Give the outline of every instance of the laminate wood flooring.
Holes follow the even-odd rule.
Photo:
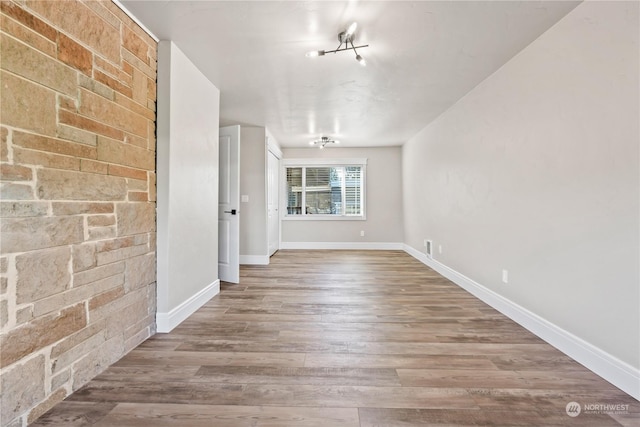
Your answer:
[[[34,425],[43,426],[273,427],[468,425],[536,426],[551,425],[603,426],[640,425],[640,403],[405,253],[398,251],[281,251],[272,257],[270,266],[242,266],[240,284],[222,284],[220,293],[169,334],[156,334],[40,418]],[[585,410],[575,418],[566,414],[567,403],[629,405],[618,413]]]

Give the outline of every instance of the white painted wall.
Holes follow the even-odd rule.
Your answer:
[[[219,291],[218,270],[218,223],[217,219],[218,199],[218,147],[219,91],[187,58],[172,42],[162,40],[159,45],[158,80],[157,190],[158,252],[157,324],[159,332],[168,332]]]
[[[364,158],[368,160],[366,168],[365,200],[366,204],[366,220],[283,220],[281,224],[282,248],[328,248],[333,247],[356,248],[392,248],[399,245],[403,240],[403,229],[402,178],[401,169],[402,151],[400,147],[345,148],[332,146],[322,150],[315,148],[294,149],[286,147],[283,151],[284,159],[325,158]],[[284,198],[286,198],[286,190],[281,190]],[[286,182],[281,182],[281,188],[286,187]],[[365,236],[361,238],[360,231],[365,231]],[[340,245],[330,245],[336,242]]]
[[[249,197],[249,202],[240,202],[240,249],[241,263],[255,263],[246,261],[268,260],[267,188],[267,156],[266,133],[264,127],[257,127],[241,126],[241,161],[240,194]]]
[[[403,146],[403,162],[405,243],[421,252],[424,238],[434,239],[435,259],[592,346],[620,365],[640,369],[639,128],[639,87],[638,2],[584,2]],[[509,270],[509,284],[501,283],[501,270]]]

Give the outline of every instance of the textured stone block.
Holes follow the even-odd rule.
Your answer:
[[[74,94],[76,90],[76,72],[50,57],[13,38],[6,35],[2,34],[0,42],[0,54],[2,58],[1,68],[6,70],[32,81],[38,82],[43,85],[62,93],[70,95]],[[33,64],[39,64],[34,67]]]
[[[90,269],[90,270],[74,273],[73,278],[73,286],[76,287],[84,285],[113,276],[119,275],[125,271],[125,262],[118,262],[110,264]]]
[[[36,351],[61,339],[83,328],[86,324],[86,314],[84,304],[78,304],[78,305],[64,309],[58,314],[38,318],[27,324],[11,330],[0,338],[0,343],[3,349],[0,359],[0,367],[5,367]]]
[[[142,105],[146,106],[148,89],[147,87],[148,79],[140,70],[134,69],[133,78],[133,100],[138,103]],[[145,47],[148,49],[148,46]]]
[[[125,293],[124,287],[121,286],[102,293],[94,297],[89,300],[89,310],[94,310],[122,297]]]
[[[73,157],[54,154],[38,151],[30,150],[14,147],[14,162],[27,165],[37,165],[49,168],[55,169],[72,170],[79,171],[80,167],[80,159]]]
[[[18,184],[12,183],[4,182],[0,184],[0,199],[5,200],[30,200],[34,198],[33,188],[27,184]]]
[[[29,322],[34,318],[33,310],[33,306],[29,305],[30,306],[23,307],[17,310],[16,317],[16,324],[19,325]]]
[[[16,292],[17,304],[29,303],[54,294],[59,293],[70,287],[70,282],[71,276],[69,270],[69,263],[71,259],[71,250],[67,247],[58,248],[31,252],[16,256],[17,282]]]
[[[127,179],[128,189],[131,191],[141,191],[146,192],[148,188],[148,185],[147,180]]]
[[[9,202],[2,201],[0,204],[0,217],[23,217],[46,216],[48,213],[48,203],[44,202],[33,202],[29,201],[19,202],[15,201]]]
[[[149,120],[155,120],[155,112],[147,106],[147,102],[145,99],[144,103],[137,103],[130,98],[120,93],[115,93],[115,102],[127,109],[131,111],[144,117]],[[141,145],[141,142],[135,142],[127,141],[130,143],[135,145],[142,146],[146,149],[146,145]],[[147,141],[141,138],[140,141]],[[143,78],[148,79],[146,76]]]
[[[96,242],[96,250],[98,253],[107,252],[113,251],[118,249],[141,245],[147,246],[148,240],[147,235],[137,235],[133,236],[128,236],[102,242]]]
[[[142,137],[147,137],[147,119],[126,109],[114,102],[106,99],[90,91],[84,89],[80,89],[80,93],[81,99],[78,113],[116,128],[122,129]]]
[[[153,172],[149,172],[149,200],[155,202],[156,200],[156,174]]]
[[[109,173],[108,172],[109,164],[101,162],[85,159],[81,159],[80,170],[83,172],[101,174],[105,175]]]
[[[129,203],[125,204],[118,204],[116,208],[118,231],[118,235],[120,236],[143,233],[155,230],[155,205],[152,203]]]
[[[57,96],[57,104],[59,108],[67,110],[74,112],[77,112],[77,100],[74,98],[58,93]]]
[[[2,257],[1,259],[0,257],[0,273],[3,273],[1,274],[7,273],[8,269],[8,260],[6,257]]]
[[[124,61],[122,63],[122,70],[129,75],[132,76],[133,72],[133,67],[130,62]]]
[[[106,326],[106,322],[104,319],[95,321],[97,320],[92,319],[91,323],[81,330],[69,336],[52,346],[50,357],[53,359],[57,359],[60,355],[65,353],[75,347],[91,338],[93,336],[100,333]]]
[[[0,224],[0,229],[2,233],[1,248],[2,253],[23,252],[51,247],[68,245],[82,242],[84,238],[83,221],[81,217],[34,217],[30,218],[4,218]]]
[[[155,253],[149,253],[147,254],[127,259],[125,272],[127,291],[134,290],[150,284],[156,281],[156,270]]]
[[[116,276],[112,276],[92,283],[84,286],[71,288],[70,290],[36,301],[33,305],[33,316],[38,317],[58,311],[61,307],[65,307],[86,301],[95,295],[118,286],[123,286],[124,282],[124,273]]]
[[[97,80],[95,80],[83,75],[79,75],[79,85],[84,88],[105,98],[111,100],[113,100],[115,96],[115,92],[113,89]],[[96,75],[100,73],[99,70],[95,70]]]
[[[131,337],[142,331],[148,331],[150,325],[155,319],[155,312],[139,318],[135,323],[130,324],[125,330],[124,336],[126,340]]]
[[[78,143],[95,147],[97,144],[97,136],[93,133],[62,124],[58,124],[57,129],[57,136],[62,139],[73,141]],[[97,158],[97,150],[95,156],[91,154],[85,155],[79,157],[92,158]]]
[[[42,35],[53,42],[56,42],[57,30],[16,4],[8,1],[2,1],[0,4],[0,10],[4,13],[18,21],[27,27]]]
[[[33,83],[3,71],[0,75],[0,103],[2,107],[2,120],[3,124],[33,131],[47,135],[54,135],[56,128],[56,101],[55,92]]]
[[[8,301],[6,300],[1,300],[0,303],[0,328],[4,327],[8,322],[9,315],[8,312]]]
[[[40,401],[45,398],[45,359],[43,355],[39,355],[22,364],[19,364],[4,372],[0,377],[0,388],[2,391],[2,397],[0,400],[0,411],[3,425],[17,417]]]
[[[152,101],[156,101],[157,97],[157,85],[155,80],[149,78],[148,81],[148,92],[147,94],[148,100]]]
[[[128,193],[128,200],[134,202],[146,202],[149,200],[148,193],[146,192],[136,192],[132,191]]]
[[[66,386],[70,379],[71,378],[70,369],[67,369],[52,377],[51,382],[51,388],[54,389],[58,389],[58,388]]]
[[[149,45],[144,41],[128,27],[124,27],[123,38],[123,44],[125,48],[146,64],[150,64],[149,51]]]
[[[151,78],[155,78],[156,74],[156,68],[157,64],[154,62],[148,64],[138,58],[133,54],[127,50],[122,50],[121,52],[123,60],[127,63],[143,72],[146,75]]]
[[[66,141],[62,139],[54,138],[14,131],[13,138],[14,145],[29,149],[70,156],[92,159],[97,159],[96,139],[94,134],[93,138],[93,144],[85,144]],[[74,129],[63,125],[57,129],[67,129],[73,131]],[[91,140],[86,141],[91,142]]]
[[[82,358],[86,354],[91,352],[91,350],[100,347],[105,341],[105,334],[103,329],[97,333],[89,337],[55,358],[52,358],[52,372],[55,373],[60,371],[70,366],[74,362]]]
[[[129,247],[122,248],[111,251],[105,252],[99,252],[97,255],[97,262],[99,266],[109,264],[129,258],[141,255],[149,252],[149,248],[146,244],[142,244]]]
[[[148,316],[148,305],[146,295],[146,289],[140,289],[135,291],[131,291],[127,293],[121,298],[110,303],[91,312],[92,318],[100,319],[105,318],[107,329],[106,334],[107,340],[113,336],[120,335],[129,328]]]
[[[89,76],[91,76],[93,61],[93,56],[91,52],[75,41],[67,36],[63,33],[58,33],[57,54],[57,59],[67,64]]]
[[[90,228],[88,231],[88,240],[101,240],[108,239],[116,237],[116,227],[97,227],[95,228]]]
[[[155,126],[155,122],[153,121],[149,121],[148,140],[148,149],[154,152],[156,151],[156,147]]]
[[[126,183],[125,179],[118,177],[90,174],[68,171],[46,169],[38,171],[38,177],[36,189],[39,198],[46,200],[100,200],[104,201],[123,200],[126,196]]]
[[[28,167],[12,164],[0,164],[0,180],[5,181],[28,181],[32,179],[32,169]]]
[[[89,1],[91,2],[85,2],[85,5],[92,9],[94,12],[111,25],[117,28],[121,23],[122,15],[117,15],[110,11],[108,6],[111,5],[111,2]]]
[[[27,419],[27,423],[30,424],[37,420],[41,416],[57,404],[63,401],[67,394],[66,390],[63,388],[59,388],[48,396],[48,398],[31,410],[28,415]]]
[[[125,339],[125,353],[127,353],[139,346],[143,342],[152,335],[151,330],[150,332],[150,327],[146,326],[143,329],[139,330],[134,334],[130,337]],[[155,320],[150,318],[145,318],[144,321],[145,325],[148,325]]]
[[[129,133],[125,133],[125,139],[124,141],[129,144],[146,149],[148,149],[148,145],[149,145],[147,137],[143,138],[134,135]],[[153,123],[151,120],[155,120],[151,118],[148,122]],[[154,132],[155,131],[153,127],[149,127],[150,130],[151,128]]]
[[[26,2],[27,6],[77,40],[89,46],[93,49],[114,62],[119,60],[120,32],[82,3],[74,1],[65,2],[64,7],[60,7],[57,1],[30,0]]]
[[[92,215],[87,217],[87,223],[89,227],[99,227],[115,225],[115,215]]]
[[[94,74],[96,81],[101,83],[110,88],[116,92],[121,94],[126,97],[132,97],[132,87],[128,86],[122,82],[108,75],[97,69],[94,72]],[[114,99],[114,97],[110,97],[109,99]]]
[[[52,202],[53,214],[57,216],[68,215],[91,214],[100,214],[113,213],[115,210],[114,204],[106,202]]]
[[[88,381],[104,371],[107,367],[119,359],[122,355],[124,351],[124,341],[122,335],[118,335],[105,342],[103,345],[93,350],[78,362],[73,365],[73,390],[76,390],[88,382]]]
[[[98,121],[64,110],[58,110],[58,118],[60,123],[88,131],[118,140],[122,140],[124,137],[124,132],[121,130],[107,125]]]
[[[37,50],[55,58],[56,53],[56,47],[55,43],[27,27],[3,14],[0,17],[0,27],[5,32],[29,45]]]
[[[0,127],[0,161],[8,161],[8,129],[4,127]]]
[[[86,244],[76,245],[72,246],[72,267],[74,273],[86,270],[96,266],[96,251],[95,244],[91,243]]]
[[[143,170],[130,168],[128,167],[111,164],[109,164],[109,168],[108,170],[110,175],[136,179],[137,180],[147,180],[147,171]]]
[[[116,79],[124,81],[131,81],[131,73],[127,73],[120,64],[112,63],[106,60],[99,56],[94,57],[94,65],[96,69],[101,71],[111,76]]]
[[[122,143],[118,141],[107,138],[99,137],[98,142],[98,159],[104,161],[146,170],[155,170],[155,152],[131,145]]]

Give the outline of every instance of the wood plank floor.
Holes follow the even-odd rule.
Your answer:
[[[241,284],[223,284],[221,292],[171,333],[155,335],[38,420],[37,426],[223,426],[288,427],[460,425],[566,425],[595,426],[640,425],[640,403],[401,251],[279,251],[268,266],[249,266],[241,268]],[[582,413],[575,418],[567,416],[566,405],[573,401],[583,404],[628,404],[627,413]]]

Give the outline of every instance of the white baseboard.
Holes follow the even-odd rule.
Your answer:
[[[436,260],[430,259],[425,254],[405,244],[403,249],[409,254],[500,312],[589,369],[636,399],[640,401],[640,370],[622,361],[608,353],[576,336],[467,277]]]
[[[405,246],[401,243],[389,242],[280,242],[280,249],[303,249],[307,250],[322,249],[345,250],[403,250]]]
[[[239,261],[241,265],[269,265],[269,256],[265,255],[239,255]]]
[[[157,312],[156,316],[157,332],[160,333],[168,333],[176,327],[196,311],[213,297],[219,293],[220,289],[220,280],[218,279],[179,305],[168,312]]]

